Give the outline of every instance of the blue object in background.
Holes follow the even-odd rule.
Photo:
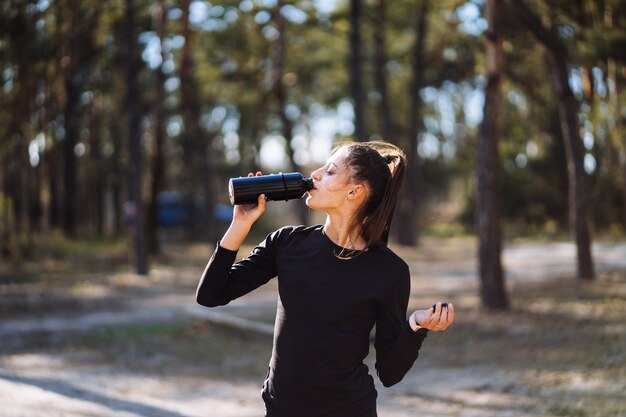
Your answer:
[[[174,191],[164,191],[157,194],[157,221],[159,226],[165,227],[188,226],[194,223],[199,224],[207,223],[204,212],[205,203],[203,198],[185,199],[180,192]],[[215,219],[222,222],[230,222],[232,219],[232,206],[224,204],[215,205],[213,214]],[[128,201],[124,205],[124,223],[130,225],[133,221],[135,212],[133,203]]]
[[[157,211],[157,219],[158,225],[167,227],[170,226],[179,226],[188,224],[190,217],[188,206],[184,202],[179,192],[169,191],[159,192],[157,196],[157,202],[158,206]]]

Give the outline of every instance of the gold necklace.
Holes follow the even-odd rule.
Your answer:
[[[337,259],[344,260],[349,260],[354,258],[362,253],[367,251],[367,247],[365,250],[361,250],[355,249],[352,243],[349,234],[346,241],[346,246],[349,244],[352,246],[352,249],[347,249],[347,247],[341,246],[341,249],[338,254],[336,248],[333,249],[333,254]]]

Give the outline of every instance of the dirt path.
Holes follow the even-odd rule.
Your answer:
[[[266,335],[267,343],[271,343],[272,319],[276,301],[276,289],[273,283],[227,306],[216,309],[205,309],[193,304],[193,286],[203,265],[196,268],[162,268],[153,272],[147,283],[142,279],[143,291],[123,289],[107,296],[123,299],[114,310],[60,311],[54,314],[32,314],[0,320],[0,417],[108,416],[121,417],[192,417],[196,416],[235,417],[261,416],[263,407],[259,397],[261,377],[205,378],[185,374],[175,375],[137,372],[105,362],[88,351],[47,349],[46,342],[99,327],[133,323],[169,322],[201,319]],[[538,374],[520,372],[512,373],[498,366],[437,364],[438,353],[426,350],[402,383],[390,389],[379,387],[379,416],[384,417],[435,416],[479,417],[568,415],[568,408],[547,410],[541,399],[556,393],[567,398],[581,390],[596,391],[612,402],[626,389],[626,375],[609,387],[603,386],[601,374],[586,374],[578,379],[564,370],[559,375],[569,377],[567,384],[558,384],[546,392],[538,392],[531,382]],[[441,242],[424,242],[420,252],[398,249],[409,262],[414,278],[412,304],[421,305],[433,299],[454,299],[462,307],[471,308],[476,305],[475,247],[471,241]],[[573,277],[575,269],[574,245],[558,243],[508,245],[503,256],[509,284],[543,281],[555,277]],[[607,244],[593,246],[597,271],[626,271],[626,244]],[[626,416],[626,405],[617,403],[614,416]],[[182,284],[162,290],[159,285],[173,280]],[[168,361],[155,354],[154,361]],[[441,343],[435,342],[432,349],[440,349]],[[21,349],[22,343],[32,348]]]

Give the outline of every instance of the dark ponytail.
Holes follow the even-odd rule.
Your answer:
[[[387,245],[389,232],[399,191],[406,171],[407,160],[403,151],[395,145],[381,141],[374,141],[370,142],[354,142],[340,145],[335,151],[339,149],[346,149],[345,161],[352,173],[353,180],[357,182],[365,182],[368,186],[368,197],[357,211],[351,226],[351,230],[357,229],[365,241],[367,247],[378,245]]]

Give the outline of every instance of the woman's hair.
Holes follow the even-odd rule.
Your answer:
[[[339,144],[333,151],[345,150],[344,161],[349,169],[354,181],[360,183],[366,183],[368,191],[365,202],[358,208],[350,228],[352,230],[357,229],[365,241],[367,247],[380,244],[387,245],[389,231],[391,224],[399,190],[406,171],[407,161],[405,154],[398,146],[382,141],[373,141],[369,142],[352,142]]]

